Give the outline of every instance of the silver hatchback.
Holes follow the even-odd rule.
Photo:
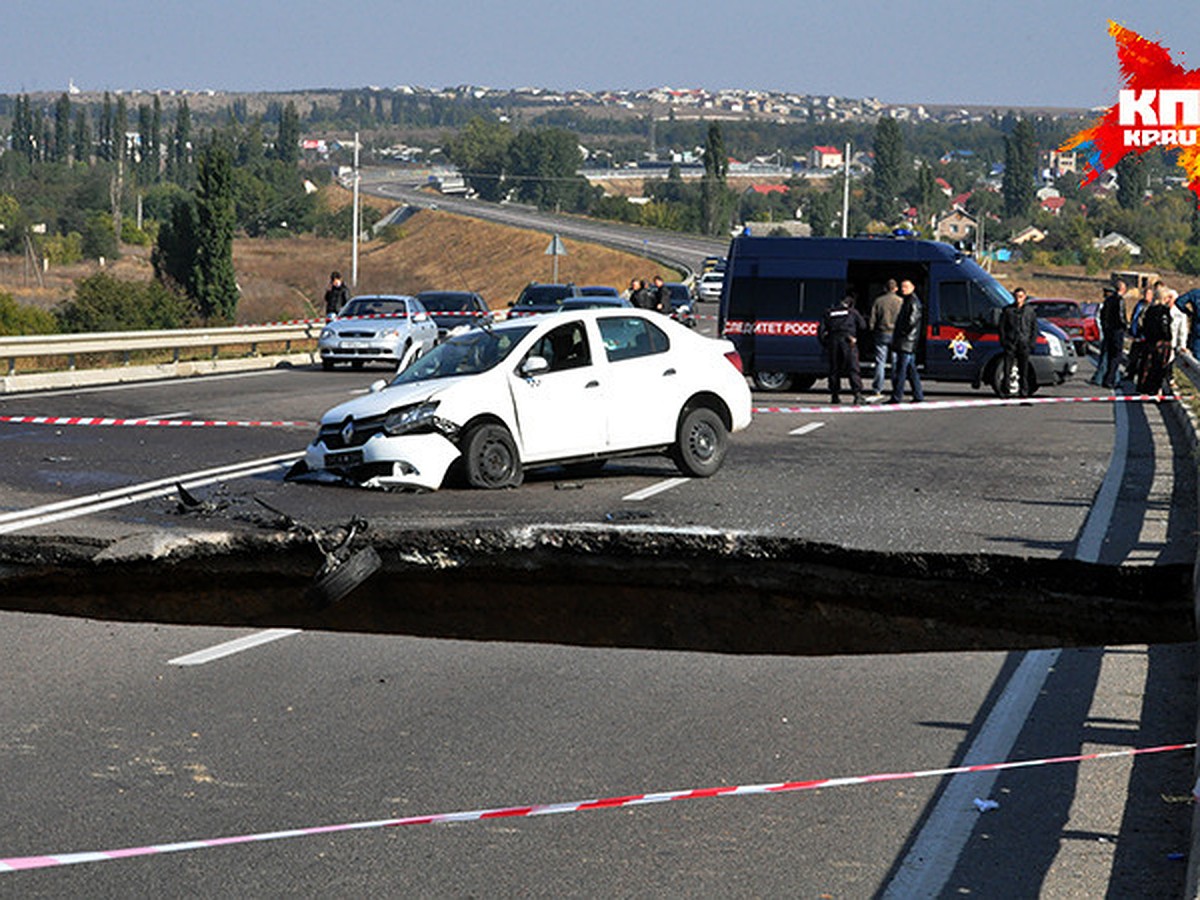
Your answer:
[[[348,363],[354,368],[360,368],[367,362],[380,362],[395,368],[401,368],[436,345],[438,338],[438,326],[418,299],[406,295],[365,295],[352,298],[320,332],[318,347],[324,369],[331,370],[338,363]]]

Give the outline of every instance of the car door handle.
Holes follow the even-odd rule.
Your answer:
[[[662,373],[664,377],[668,376],[672,376],[677,374],[676,368],[669,368]]]
[[[596,388],[600,386],[600,382],[596,380],[592,380],[585,384],[585,389]]]

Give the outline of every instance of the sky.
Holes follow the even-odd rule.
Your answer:
[[[845,0],[839,3],[804,0],[610,0],[580,3],[545,0],[356,0],[352,3],[305,0],[126,0],[111,4],[87,0],[7,0],[0,38],[0,93],[65,90],[71,81],[82,90],[175,90],[278,91],[311,88],[478,85],[502,89],[533,86],[554,89],[743,88],[878,99],[895,104],[1081,107],[1112,106],[1120,85],[1109,18],[1175,50],[1179,63],[1200,65],[1200,30],[1195,23],[1196,0],[1057,0],[1011,0],[1007,4],[962,0]]]

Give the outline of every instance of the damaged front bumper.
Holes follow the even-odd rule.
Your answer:
[[[315,441],[306,448],[305,456],[286,475],[287,480],[305,480],[323,483],[349,484],[368,488],[383,489],[403,488],[433,491],[441,486],[450,467],[460,455],[459,448],[447,437],[440,433],[423,433],[390,437],[379,433],[358,447],[330,450],[322,440]]]

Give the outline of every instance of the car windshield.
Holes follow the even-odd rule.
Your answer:
[[[477,374],[489,370],[504,360],[520,340],[535,327],[531,325],[526,327],[512,327],[501,329],[477,328],[454,337],[436,347],[426,355],[419,358],[395,377],[391,384],[398,385],[427,380]]]
[[[1039,303],[1034,304],[1037,316],[1041,317],[1056,318],[1078,318],[1081,314],[1079,307],[1075,304],[1071,303]]]
[[[452,312],[469,311],[473,309],[472,298],[470,294],[423,294],[418,297],[429,312]]]
[[[517,305],[522,306],[527,306],[553,304],[560,304],[564,298],[571,295],[571,289],[561,285],[528,286],[523,293]]]
[[[396,317],[403,318],[407,316],[407,310],[405,302],[399,299],[377,298],[356,298],[344,307],[339,314],[339,318],[358,317]]]

